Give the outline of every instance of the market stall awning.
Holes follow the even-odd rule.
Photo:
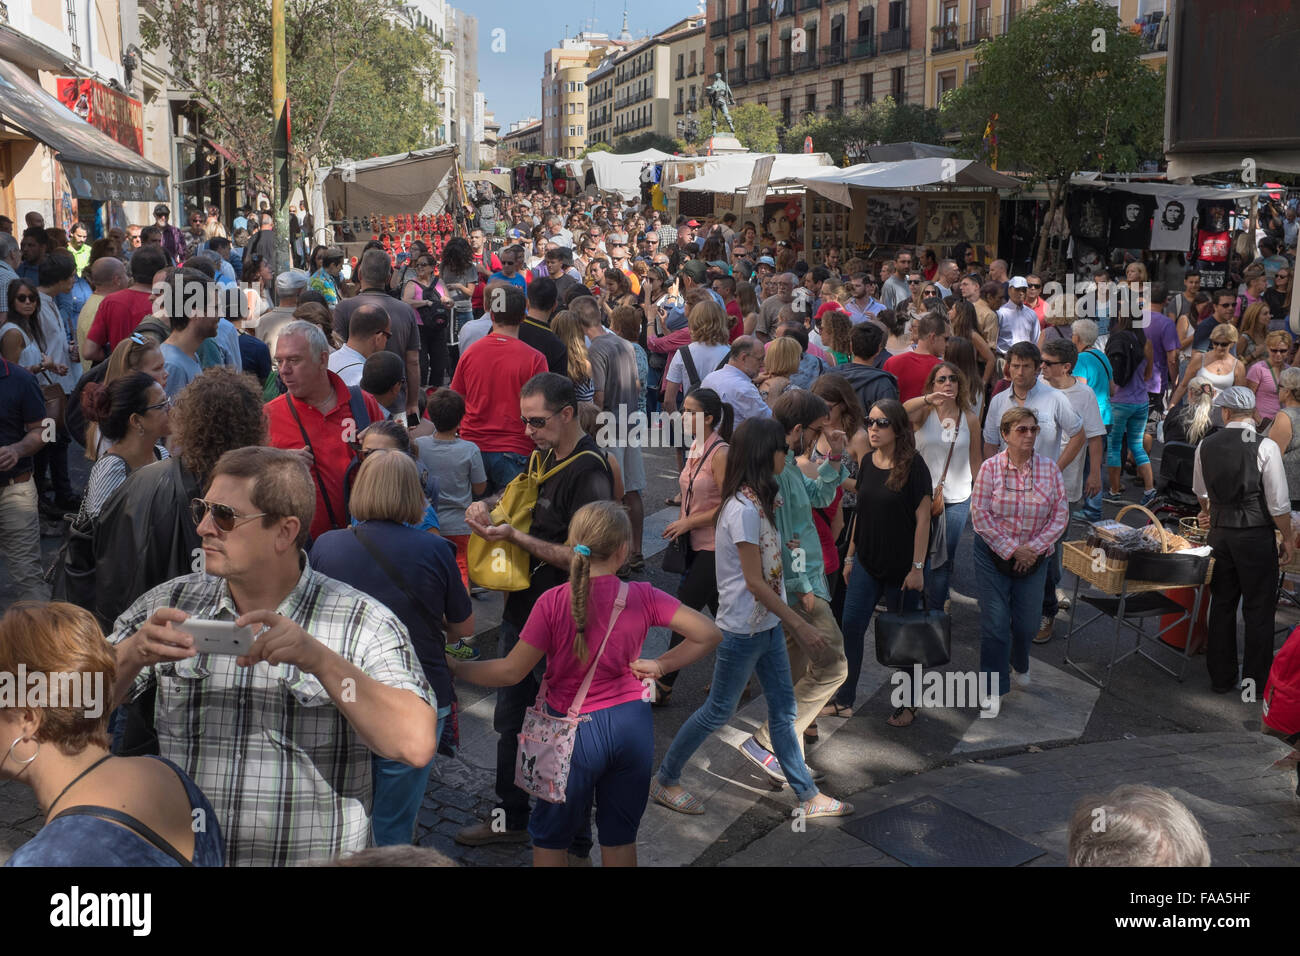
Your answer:
[[[834,169],[831,157],[825,153],[764,154],[760,153],[726,154],[714,157],[703,165],[696,177],[667,185],[665,191],[706,192],[725,194],[748,188],[752,180],[755,165],[762,156],[773,155],[774,160],[768,180],[768,188],[801,185],[803,176],[818,175],[817,171],[824,168]]]
[[[917,189],[926,187],[1019,189],[1023,185],[1020,180],[997,172],[978,162],[947,157],[933,157],[885,163],[868,163],[806,175],[797,180],[808,188],[844,206],[851,206],[850,189]]]
[[[165,202],[168,198],[166,170],[152,163],[81,119],[14,64],[0,59],[0,121],[19,130],[54,150],[76,198],[98,201],[126,201]]]
[[[624,154],[600,151],[589,153],[584,161],[589,164],[594,176],[596,188],[601,192],[618,194],[622,199],[634,199],[640,196],[641,169],[648,163],[660,163],[673,158],[670,154],[654,149],[648,149],[639,152]],[[580,183],[583,177],[578,175]]]
[[[454,144],[344,163],[317,171],[317,182],[321,185],[325,207],[332,215],[336,210],[350,216],[441,213],[450,198],[458,149]]]

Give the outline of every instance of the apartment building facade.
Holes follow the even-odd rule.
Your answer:
[[[560,158],[577,158],[588,144],[588,97],[587,84],[589,76],[611,52],[623,49],[623,44],[603,33],[580,32],[576,37],[564,37],[560,46],[545,51],[542,83],[542,152]]]
[[[890,95],[900,102],[919,102],[924,94],[926,49],[923,40],[927,23],[926,0],[776,0],[710,0],[707,7],[707,72],[724,74],[739,104],[758,102],[777,115],[784,127],[795,124],[806,115],[851,110]]]

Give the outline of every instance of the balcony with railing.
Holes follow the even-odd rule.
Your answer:
[[[1169,17],[1159,12],[1155,12],[1139,20],[1137,26],[1139,32],[1140,48],[1141,54],[1159,53],[1167,51],[1169,26]]]
[[[741,11],[730,16],[728,20],[728,31],[734,32],[746,29],[748,25],[748,12],[742,9]]]
[[[712,38],[723,36],[727,33],[727,19],[723,17],[709,23],[709,37]]]
[[[769,80],[771,75],[769,68],[769,64],[767,59],[747,66],[747,78],[749,82],[759,82]]]
[[[747,81],[746,67],[742,66],[730,68],[728,72],[728,82],[730,86],[735,87],[745,85]]]
[[[764,0],[759,0],[758,4],[750,13],[750,20],[751,24],[756,26],[770,22],[771,18],[771,12],[769,4]]]
[[[770,74],[773,78],[784,75],[789,75],[792,71],[792,62],[793,58],[791,54],[787,54],[784,56],[770,59],[768,64]]]
[[[908,50],[910,45],[910,30],[906,25],[885,31],[879,34],[878,43],[878,51],[883,54]]]
[[[833,43],[822,47],[821,52],[821,56],[822,66],[827,67],[841,64],[848,61],[848,44],[842,41],[838,43]]]
[[[780,18],[795,15],[796,0],[780,0],[780,7],[775,11],[774,18]]]
[[[793,72],[801,72],[816,69],[818,65],[817,50],[810,50],[805,52],[794,54],[792,67]]]
[[[931,27],[932,39],[931,53],[935,54],[958,50],[961,45],[960,40],[962,29],[961,25],[956,21]]]
[[[800,11],[806,11],[820,8],[821,4],[821,0],[799,0],[798,7]]]
[[[852,44],[849,49],[849,54],[852,59],[863,59],[872,57],[876,55],[876,44],[874,35],[859,36]]]

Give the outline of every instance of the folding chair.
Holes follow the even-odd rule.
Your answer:
[[[1097,611],[1083,623],[1076,622],[1078,599],[1072,605],[1070,626],[1066,636],[1065,662],[1101,689],[1105,687],[1116,664],[1133,654],[1142,656],[1182,682],[1190,655],[1192,625],[1197,620],[1211,566],[1212,557],[1180,554],[1165,555],[1137,552],[1130,555],[1118,595],[1083,595],[1082,600]],[[1102,616],[1113,618],[1115,623],[1110,656],[1101,680],[1092,675],[1071,656],[1071,641],[1078,632]],[[1184,622],[1188,623],[1188,638],[1183,645],[1181,664],[1177,672],[1147,652],[1143,642],[1160,644],[1167,651],[1176,653],[1177,649],[1160,640],[1160,636]],[[1196,588],[1196,597],[1190,610],[1165,596],[1163,591],[1181,587]],[[1154,633],[1145,632],[1144,619],[1178,614],[1174,621]],[[1134,646],[1119,654],[1121,627],[1127,627],[1135,633]]]

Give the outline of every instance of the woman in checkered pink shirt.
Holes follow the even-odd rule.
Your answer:
[[[1061,472],[1054,461],[1033,452],[1039,428],[1035,411],[1026,407],[1009,407],[999,425],[1005,449],[984,462],[974,483],[971,500],[971,520],[977,535],[973,548],[981,605],[981,672],[999,674],[999,696],[1011,691],[1009,668],[1015,671],[1015,682],[1024,687],[1029,681],[1029,645],[1036,632],[1048,560],[1068,520],[1068,502]]]

